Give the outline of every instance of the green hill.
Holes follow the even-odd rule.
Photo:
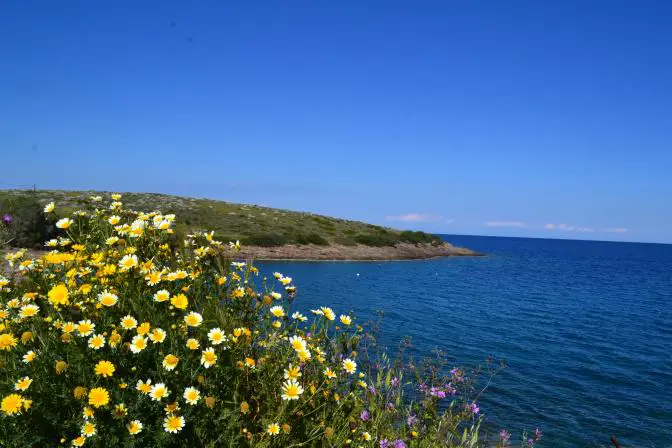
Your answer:
[[[373,247],[388,247],[403,243],[438,246],[444,243],[441,239],[428,233],[416,231],[402,231],[356,221],[335,218],[308,213],[206,199],[189,198],[169,195],[149,193],[122,193],[122,200],[125,206],[136,210],[147,211],[159,210],[164,213],[176,213],[185,227],[177,230],[209,229],[215,231],[216,238],[224,241],[240,240],[244,245],[262,247],[276,247],[290,244],[326,246],[350,246],[361,245]],[[53,201],[57,206],[57,213],[64,215],[76,210],[85,208],[91,204],[90,196],[101,196],[109,202],[111,193],[96,191],[32,190],[1,190],[0,195],[0,214],[23,215],[28,210],[39,211],[46,204]],[[30,230],[36,234],[40,230]]]

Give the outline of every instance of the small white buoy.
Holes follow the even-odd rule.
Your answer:
[[[355,275],[359,277],[361,275],[359,273],[355,273],[357,274]]]

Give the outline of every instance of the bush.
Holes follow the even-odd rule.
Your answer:
[[[35,199],[28,196],[19,196],[13,197],[7,196],[0,198],[0,226],[0,230],[4,235],[1,239],[15,247],[34,248],[38,248],[43,247],[44,242],[51,238],[55,235],[55,228],[52,221],[47,220],[43,211],[43,206]]]
[[[320,235],[316,233],[304,234],[298,233],[295,238],[295,242],[298,244],[313,244],[318,245],[325,246],[329,245],[329,241]]]
[[[270,234],[260,234],[248,236],[242,239],[242,244],[252,246],[268,247],[272,247],[281,246],[287,244],[287,240],[283,235],[268,233]]]
[[[369,246],[380,247],[389,246],[393,246],[399,242],[395,237],[385,234],[357,234],[354,238],[357,243]]]
[[[460,370],[441,376],[437,370],[406,369],[380,355],[373,364],[358,356],[358,350],[368,354],[366,333],[347,315],[338,316],[331,308],[321,307],[308,319],[291,308],[296,291],[291,279],[276,272],[260,286],[256,267],[228,260],[236,255],[236,245],[218,241],[206,232],[187,235],[183,247],[173,251],[170,243],[175,224],[170,216],[125,211],[117,201],[111,207],[75,214],[56,223],[63,233],[54,250],[33,261],[22,251],[6,256],[14,268],[10,278],[0,277],[0,445],[11,447],[76,445],[122,447],[337,447],[360,446],[464,447],[477,445],[480,421],[475,404],[466,401],[471,389]]]
[[[402,231],[400,234],[400,239],[405,242],[416,244],[432,244],[441,243],[442,241],[439,237],[420,231]]]

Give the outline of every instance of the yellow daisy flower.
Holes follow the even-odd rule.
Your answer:
[[[288,380],[283,383],[282,388],[282,396],[283,400],[297,400],[304,391],[304,390],[298,382],[294,380]]]
[[[169,371],[171,371],[175,369],[180,359],[176,356],[171,354],[169,354],[164,357],[162,364],[165,369]]]
[[[9,351],[15,346],[17,345],[18,341],[18,339],[11,333],[3,333],[1,334],[0,335],[0,350]]]
[[[267,432],[268,434],[273,436],[278,435],[280,431],[280,427],[279,424],[275,423],[270,423],[267,428]]]
[[[356,372],[357,366],[356,362],[349,358],[345,358],[347,359],[343,360],[342,365],[343,368],[347,373],[352,374]]]
[[[95,324],[91,322],[91,321],[87,319],[88,320],[82,320],[77,323],[76,327],[77,331],[80,336],[88,336],[93,333],[93,332],[95,328]]]
[[[197,327],[201,325],[203,318],[199,313],[195,312],[191,312],[185,316],[184,320],[187,326],[193,327]]]
[[[271,310],[269,310],[272,315],[276,317],[284,317],[285,315],[285,313],[283,307],[278,305],[279,306],[274,306],[269,309]]]
[[[67,229],[72,225],[73,221],[69,218],[62,218],[56,222],[56,227],[62,229]]]
[[[91,422],[87,422],[82,426],[81,431],[81,435],[86,437],[90,437],[96,434],[96,430],[95,425]]]
[[[88,403],[93,406],[97,408],[107,405],[109,402],[109,392],[104,388],[99,387],[91,389],[89,393],[89,398]]]
[[[151,381],[149,378],[147,381],[143,382],[142,380],[138,380],[137,384],[136,385],[136,390],[137,390],[144,394],[149,394],[151,391],[152,386],[151,385]]]
[[[189,302],[187,297],[183,294],[178,294],[178,295],[171,297],[170,301],[172,305],[176,308],[181,309],[183,310],[187,308]]]
[[[94,368],[95,374],[100,376],[107,377],[111,377],[114,373],[116,369],[112,362],[104,360],[98,362]]]
[[[171,433],[176,433],[182,430],[185,424],[184,418],[180,416],[174,415],[169,415],[164,419],[163,426],[165,431]]]
[[[227,338],[224,332],[219,328],[214,328],[209,331],[207,335],[209,340],[210,340],[213,345],[218,345],[223,343],[227,341]]]
[[[6,415],[10,415],[19,414],[23,407],[23,403],[24,399],[21,395],[13,393],[3,398],[0,404],[0,410]]]
[[[88,346],[94,350],[98,350],[102,348],[105,344],[105,338],[103,335],[97,334],[93,334],[88,340]]]
[[[300,336],[291,336],[289,340],[290,343],[296,352],[306,350],[307,346],[307,344],[305,340]]]
[[[170,293],[166,290],[160,290],[155,293],[153,297],[154,301],[158,302],[162,302],[166,301],[170,299]]]
[[[32,383],[33,380],[30,377],[26,376],[17,381],[14,386],[14,390],[19,391],[26,391]]]
[[[148,322],[144,322],[138,326],[136,331],[138,335],[143,335],[148,334],[151,328],[151,324]]]
[[[160,401],[168,396],[170,392],[167,388],[164,383],[157,383],[151,387],[149,394],[153,401]]]
[[[167,336],[167,334],[163,329],[159,328],[154,328],[149,335],[149,339],[155,344],[164,342]]]
[[[128,431],[130,435],[136,435],[142,431],[143,427],[142,423],[138,420],[133,420],[126,426]]]
[[[115,305],[118,301],[118,296],[114,294],[109,292],[107,291],[108,290],[104,291],[98,295],[98,300],[101,305],[106,306],[111,306]]]
[[[217,358],[217,356],[214,351],[214,348],[210,347],[202,352],[201,360],[201,364],[206,368],[208,368],[216,364]]]
[[[293,366],[290,364],[288,368],[284,370],[284,378],[287,379],[297,380],[298,378],[302,376],[299,366]]]
[[[138,323],[136,319],[130,315],[127,315],[122,318],[120,323],[121,327],[125,330],[135,329]]]
[[[49,301],[52,305],[56,306],[61,305],[65,305],[69,303],[69,292],[65,284],[61,283],[51,288],[47,295]]]
[[[147,338],[144,337],[140,335],[135,335],[131,341],[130,348],[131,352],[135,354],[139,353],[147,347]]]
[[[184,392],[183,397],[188,404],[193,405],[197,404],[200,399],[200,393],[197,389],[192,387],[187,387]]]

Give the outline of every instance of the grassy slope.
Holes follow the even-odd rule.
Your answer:
[[[219,240],[239,240],[246,245],[257,246],[280,246],[288,244],[347,245],[363,244],[369,246],[392,246],[401,242],[438,244],[442,241],[435,236],[422,232],[401,231],[360,222],[328,217],[307,213],[205,199],[188,198],[161,194],[145,193],[123,193],[122,200],[126,206],[136,210],[148,211],[159,210],[164,213],[174,213],[178,215],[178,221],[185,224],[188,229],[203,229],[214,230]],[[54,201],[63,213],[83,208],[90,203],[89,196],[100,195],[109,200],[109,193],[90,191],[38,190],[2,190],[0,194],[0,202],[34,199],[43,204]]]

